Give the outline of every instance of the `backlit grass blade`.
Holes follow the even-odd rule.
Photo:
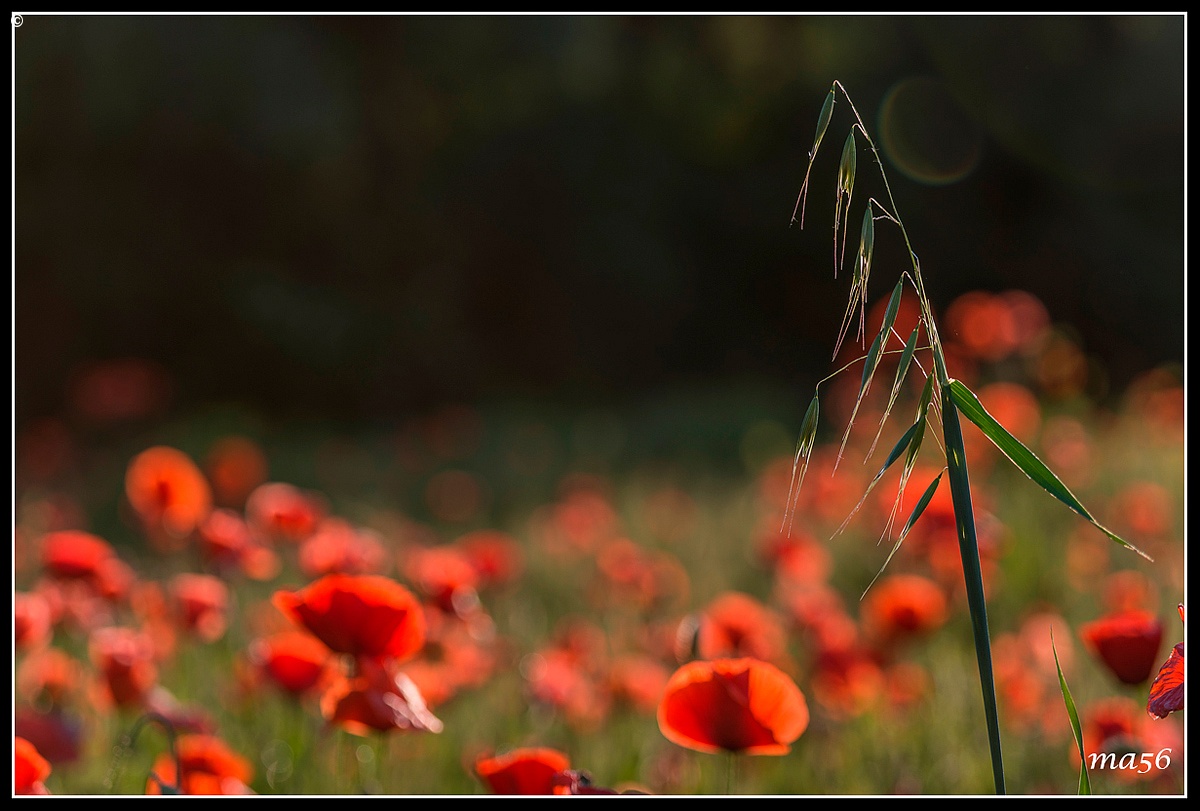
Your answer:
[[[851,203],[856,174],[856,144],[853,129],[845,141],[839,167],[837,189],[837,205],[835,211],[835,276],[844,263],[844,251]],[[841,250],[838,247],[836,232],[841,222],[842,237]],[[843,195],[845,200],[843,209]]]
[[[809,162],[796,207],[800,212],[800,227],[803,228],[804,211],[810,174],[819,147],[830,122],[835,102],[836,91],[831,87],[820,112],[815,136],[812,148],[809,153]],[[796,224],[796,211],[795,208],[792,217],[792,224]]]
[[[1133,551],[1148,560],[1152,560],[1147,554],[1123,539],[1097,521],[1070,490],[1049,468],[987,412],[978,399],[960,380],[950,380],[947,390],[956,407],[1025,474],[1050,494],[1120,545]]]
[[[1076,707],[1063,674],[1053,639],[1053,632],[1051,629],[1051,642],[1061,691],[1074,736],[1080,753],[1081,763],[1078,790],[1079,795],[1091,795],[1090,779],[1088,773],[1080,723]]]
[[[867,497],[892,464],[908,451],[911,445],[920,443],[920,438],[924,432],[925,420],[921,417],[912,425],[905,432],[893,448],[880,470],[866,487],[862,496],[851,512],[835,532],[834,536],[842,532],[865,502]]]
[[[930,502],[939,485],[945,470],[944,470],[929,484],[911,513],[883,564],[879,570],[860,597],[860,601],[882,574],[886,567]]]
[[[799,496],[800,489],[815,442],[819,413],[819,397],[815,394],[810,403],[803,420],[795,454],[792,474],[784,518],[784,523],[781,530],[790,534],[791,522]]]
[[[888,402],[878,428],[877,433],[872,443],[866,458],[868,459],[873,455],[885,424],[895,403],[913,357],[919,332],[919,326],[913,329],[901,353]]]

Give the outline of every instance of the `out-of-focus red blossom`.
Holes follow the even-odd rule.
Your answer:
[[[519,542],[509,534],[498,530],[483,529],[470,532],[461,536],[455,541],[455,545],[460,548],[477,572],[481,589],[511,583],[519,577],[524,568],[524,556]]]
[[[704,609],[701,616],[697,642],[700,656],[706,659],[733,659],[748,658],[759,659],[779,665],[787,661],[786,645],[787,641],[786,630],[779,615],[754,597],[740,592],[724,592],[712,600]]]
[[[332,653],[327,646],[311,634],[301,631],[286,631],[253,641],[249,648],[249,658],[252,665],[279,687],[293,695],[301,695],[325,686],[334,674]]]
[[[1097,700],[1080,711],[1084,751],[1090,769],[1103,768],[1124,782],[1149,781],[1164,777],[1169,773],[1180,774],[1184,757],[1182,732],[1171,722],[1164,723],[1141,712],[1137,702],[1123,696]],[[1111,755],[1105,767],[1098,767],[1092,763],[1093,756]],[[1156,756],[1165,750],[1169,758],[1169,766],[1165,760],[1160,761]],[[1079,764],[1079,752],[1072,746],[1072,759]],[[1131,766],[1128,761],[1122,766],[1121,757],[1133,760]],[[1149,753],[1150,757],[1143,761],[1142,753]]]
[[[420,650],[425,640],[425,621],[420,603],[410,591],[395,581],[380,575],[354,575],[332,574],[321,578],[296,592],[276,591],[271,601],[280,611],[314,635],[332,650],[362,658],[392,658],[399,662],[410,658]]]
[[[115,551],[107,541],[91,533],[78,530],[64,530],[46,534],[41,541],[43,567],[49,575],[55,578],[97,580],[103,564],[115,556]]]
[[[1125,390],[1123,411],[1138,424],[1141,434],[1147,434],[1160,444],[1176,444],[1183,440],[1185,398],[1182,383],[1176,372],[1166,368],[1158,368],[1145,373],[1134,380]]]
[[[212,511],[198,528],[196,536],[200,554],[205,563],[223,575],[239,572],[255,580],[263,581],[273,579],[281,569],[281,562],[274,550],[260,542],[254,535],[241,515],[229,509],[219,508]]]
[[[877,706],[884,694],[886,683],[884,671],[870,651],[861,647],[828,648],[819,652],[812,666],[810,688],[814,700],[830,716],[836,719],[844,719],[857,717]]]
[[[783,755],[808,726],[809,712],[803,693],[789,676],[770,663],[753,658],[695,660],[680,667],[669,679],[657,712],[659,728],[667,739],[681,746],[703,752],[727,751],[752,755]]]
[[[1042,410],[1037,398],[1024,386],[1018,383],[1000,381],[985,385],[978,390],[978,398],[983,407],[1016,438],[1027,445],[1032,444],[1040,429],[1042,421]],[[999,450],[979,431],[972,430],[964,434],[967,455],[974,467],[979,458],[989,462],[999,457]]]
[[[1157,662],[1163,634],[1162,622],[1153,614],[1145,611],[1130,611],[1108,615],[1082,626],[1079,633],[1086,646],[1120,682],[1131,685],[1139,685],[1149,679]]]
[[[917,705],[931,694],[932,681],[927,670],[915,662],[897,662],[887,667],[884,672],[885,686],[885,694],[889,708],[894,711],[905,711]]]
[[[20,653],[45,646],[51,640],[52,630],[52,622],[51,607],[47,599],[39,592],[14,592],[13,612],[14,626],[14,647]]]
[[[614,658],[610,666],[607,675],[609,688],[614,698],[627,704],[640,714],[654,714],[670,676],[668,669],[658,660],[650,656],[642,654],[625,654]]]
[[[463,614],[444,612],[433,605],[426,605],[426,643],[419,655],[402,666],[400,671],[412,679],[431,708],[445,703],[462,690],[480,687],[489,680],[496,670],[499,655],[497,634],[493,620],[480,610]]]
[[[1154,611],[1157,607],[1157,597],[1154,585],[1147,576],[1137,570],[1119,570],[1111,573],[1104,578],[1102,588],[1102,596],[1106,609],[1111,613],[1122,613],[1130,611]]]
[[[185,734],[178,737],[176,744],[181,776],[177,779],[175,759],[169,752],[158,755],[152,768],[153,777],[147,781],[146,795],[159,795],[164,793],[163,786],[178,788],[183,795],[245,795],[254,793],[248,786],[254,775],[252,762],[234,751],[220,738],[207,734]]]
[[[45,712],[17,706],[13,721],[15,734],[30,741],[42,756],[52,764],[71,763],[79,760],[83,746],[83,720],[76,714],[66,710],[55,709]]]
[[[31,742],[19,736],[14,736],[14,793],[20,795],[50,795],[43,781],[52,773],[50,763],[42,756]]]
[[[336,518],[324,518],[308,538],[301,542],[298,557],[299,566],[306,576],[315,577],[326,574],[339,573],[359,575],[380,573],[384,570],[387,553],[378,538],[370,531],[361,529],[342,519]]]
[[[1163,719],[1173,712],[1184,709],[1184,642],[1179,642],[1173,648],[1167,660],[1161,667],[1150,687],[1147,709],[1150,716],[1156,719]],[[1184,620],[1184,607],[1181,603],[1178,608],[1181,620]]]
[[[1051,415],[1046,418],[1040,439],[1042,455],[1049,467],[1057,473],[1062,481],[1073,490],[1087,486],[1093,481],[1098,467],[1095,463],[1096,451],[1095,442],[1089,431],[1079,420],[1067,415]]]
[[[177,732],[189,733],[212,734],[216,728],[215,722],[207,710],[202,707],[183,703],[162,685],[156,685],[147,694],[143,708],[145,712],[157,714],[167,720]]]
[[[552,795],[560,785],[555,776],[569,768],[569,759],[567,755],[557,750],[546,747],[525,747],[511,750],[501,755],[481,755],[474,763],[475,774],[495,795]]]
[[[226,507],[241,508],[252,491],[267,480],[268,462],[265,454],[259,445],[249,438],[240,436],[227,436],[218,440],[209,450],[204,460],[204,469],[212,486],[216,503]]]
[[[861,605],[862,626],[868,638],[886,644],[899,642],[928,633],[940,627],[945,621],[947,613],[947,600],[942,588],[932,581],[915,574],[897,574],[883,578],[874,585],[864,598]]]
[[[758,552],[764,563],[771,568],[776,579],[785,583],[807,583],[816,584],[825,582],[832,571],[833,565],[832,557],[826,548],[810,533],[798,530],[781,533],[774,519],[768,519],[768,524],[760,533]]]
[[[387,732],[442,732],[443,724],[429,709],[416,684],[407,676],[379,663],[360,660],[359,674],[351,678],[342,678],[325,692],[321,699],[321,711],[327,722],[355,735],[368,736],[372,731]]]
[[[205,642],[214,642],[223,636],[228,624],[229,587],[222,580],[211,575],[182,573],[173,578],[170,585],[171,596],[175,606],[177,620],[184,631]]]
[[[601,543],[596,556],[596,565],[600,577],[594,582],[590,598],[594,604],[603,607],[619,606],[645,611],[660,607],[666,602],[679,602],[688,595],[689,583],[687,573],[674,557],[668,553],[647,549],[626,538],[616,538]]]
[[[622,793],[616,790],[595,785],[587,773],[572,769],[567,769],[557,773],[552,779],[554,789],[553,793],[557,795],[571,796],[582,795],[616,795]],[[632,793],[645,793],[640,791]]]
[[[530,695],[534,702],[561,712],[568,723],[577,728],[594,728],[602,722],[610,708],[611,696],[595,675],[575,653],[563,648],[546,648],[528,657],[522,667]]]
[[[1175,512],[1182,516],[1182,506],[1176,508],[1174,500],[1168,489],[1159,483],[1148,481],[1136,481],[1125,486],[1116,496],[1113,512],[1112,524],[1119,529],[1123,529],[1131,536],[1145,540],[1158,539],[1170,533],[1175,525]]]
[[[256,487],[247,498],[245,508],[247,521],[253,529],[269,540],[299,543],[308,537],[316,528],[327,512],[324,503],[317,494],[304,491],[290,484],[282,482],[267,482]]]
[[[400,555],[400,568],[406,579],[444,611],[455,611],[456,599],[460,604],[463,600],[472,601],[479,583],[479,574],[467,556],[459,547],[451,545],[440,545],[431,547],[411,547],[402,551]]]
[[[961,347],[970,357],[987,362],[995,362],[1012,354],[1021,344],[1022,335],[1012,306],[1004,296],[985,291],[971,291],[956,298],[946,309],[944,316],[946,339]]]
[[[46,647],[29,653],[21,661],[17,669],[16,681],[17,695],[29,704],[40,707],[57,707],[66,704],[79,687],[83,676],[82,665],[68,653],[56,647]]]
[[[195,462],[184,452],[170,446],[154,446],[142,451],[131,460],[125,475],[125,493],[130,505],[141,521],[152,543],[165,550],[178,549],[212,509],[212,495],[210,485]]]
[[[559,501],[540,511],[536,517],[540,519],[540,540],[547,552],[558,555],[570,555],[594,551],[602,541],[612,539],[620,533],[620,525],[616,512],[605,495],[596,487],[590,485],[574,486]]]
[[[158,668],[155,660],[153,643],[149,636],[134,629],[116,626],[110,626],[94,630],[89,641],[89,656],[98,673],[101,699],[121,709],[141,707],[158,680]]]

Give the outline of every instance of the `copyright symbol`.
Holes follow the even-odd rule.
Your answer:
[[[23,17],[17,13],[12,16],[12,24],[14,27],[18,27],[22,26],[23,22]]]

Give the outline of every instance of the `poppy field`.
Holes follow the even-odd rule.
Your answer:
[[[898,432],[882,421],[888,392],[881,386],[856,405],[857,380],[843,374],[824,395],[823,414],[858,417],[848,436],[818,434],[798,489],[794,422],[730,420],[655,454],[639,450],[667,432],[648,414],[569,415],[451,406],[383,432],[255,431],[214,413],[130,427],[115,405],[106,430],[75,434],[64,422],[42,421],[18,435],[14,558],[14,792],[65,795],[171,793],[340,794],[988,794],[994,789],[950,491],[939,487],[889,555],[919,488],[939,474],[924,454],[914,461],[910,494],[897,511],[900,470],[879,469]],[[978,292],[959,297],[944,313],[947,358],[993,416],[1055,470],[1098,520],[1145,554],[1120,547],[1017,471],[980,431],[965,425],[1008,793],[1076,794],[1083,751],[1092,794],[1183,794],[1183,386],[1172,369],[1151,369],[1103,405],[1087,389],[1085,353],[1030,294]],[[108,369],[112,404],[145,402],[153,385],[124,369]],[[894,410],[908,413],[920,400],[919,380],[901,388]],[[681,418],[701,425],[718,411],[696,405]],[[896,323],[916,317],[905,299]]]

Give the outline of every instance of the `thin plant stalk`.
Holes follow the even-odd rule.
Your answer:
[[[926,330],[934,362],[938,395],[942,405],[942,430],[970,615],[982,690],[996,794],[1005,794],[1005,784],[986,606],[965,451],[957,410],[949,397],[940,396],[949,388],[950,380],[946,370],[945,358],[929,298],[926,293],[919,263],[903,221],[899,218],[895,202],[879,152],[847,92],[840,82],[835,81],[830,91],[832,97],[839,90],[850,107],[856,122],[852,129],[859,132],[876,160],[889,204],[880,206],[884,216],[898,227],[908,252],[911,265],[911,279],[916,291],[921,311],[921,321]],[[823,110],[821,119],[827,125],[829,115]],[[839,204],[843,189],[839,186]]]

